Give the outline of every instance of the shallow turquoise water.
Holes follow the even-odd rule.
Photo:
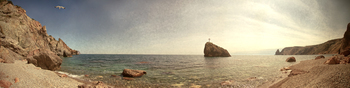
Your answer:
[[[314,59],[317,55],[233,55],[232,57],[205,57],[202,55],[126,55],[100,54],[102,55],[94,54],[83,54],[67,58],[63,58],[63,62],[60,71],[69,73],[74,75],[78,75],[78,78],[86,80],[101,81],[111,85],[116,85],[122,87],[188,87],[192,85],[199,85],[203,87],[221,87],[220,83],[229,80],[234,80],[236,85],[243,85],[251,87],[256,87],[268,81],[274,80],[282,74],[279,70],[280,68],[292,65],[304,60]],[[145,70],[147,74],[132,81],[121,80],[121,77],[111,77],[111,75],[116,75],[121,76],[123,69],[132,69]],[[285,62],[285,59],[291,56],[294,56],[297,60],[297,62]],[[251,77],[256,77],[256,80],[246,80]],[[86,73],[90,77],[83,77]],[[148,62],[146,63],[139,63],[141,62]]]

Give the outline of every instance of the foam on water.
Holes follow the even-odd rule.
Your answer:
[[[81,78],[85,76],[83,75],[76,75],[65,72],[59,71],[54,71],[61,74],[65,74],[70,77],[75,78]]]

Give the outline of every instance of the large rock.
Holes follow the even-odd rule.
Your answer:
[[[296,61],[295,57],[290,57],[286,59],[286,62],[296,62]]]
[[[316,57],[315,60],[322,59],[326,58],[322,55],[320,55]]]
[[[54,53],[52,51],[43,49],[40,49],[38,55],[34,55],[33,57],[28,57],[27,59],[28,63],[30,63],[35,64],[33,65],[43,68],[41,69],[56,70],[60,69],[60,66],[62,62],[62,59]]]
[[[128,69],[124,69],[122,75],[126,77],[139,77],[145,74],[146,74],[146,72],[142,70],[136,70]]]
[[[280,55],[280,52],[278,48],[277,51],[276,50],[275,55]]]
[[[229,57],[231,56],[227,50],[214,44],[210,42],[207,42],[205,45],[204,52],[204,56],[207,57]]]
[[[342,57],[334,56],[328,59],[328,60],[323,63],[325,64],[339,64],[340,62],[340,58]]]

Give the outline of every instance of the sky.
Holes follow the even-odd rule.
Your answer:
[[[211,42],[228,50],[231,55],[259,55],[264,54],[273,55],[277,49],[281,49],[292,46],[302,46],[320,44],[329,40],[343,37],[347,25],[350,21],[350,0],[10,0],[16,5],[20,6],[25,9],[28,16],[38,21],[47,28],[47,33],[57,39],[61,38],[70,48],[78,50],[83,54],[170,54],[193,55],[203,55],[204,46],[209,37]],[[58,9],[53,7],[60,5],[66,7],[66,9]]]

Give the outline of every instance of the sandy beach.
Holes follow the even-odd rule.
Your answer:
[[[61,77],[53,71],[45,70],[35,66],[32,64],[27,64],[26,65],[27,61],[24,61],[16,60],[15,63],[0,63],[0,80],[4,80],[8,81],[12,83],[11,88],[76,88],[83,83],[77,81],[71,78],[67,77]],[[15,80],[17,77],[19,81],[15,82]]]
[[[326,57],[326,59],[311,60],[301,61],[301,62],[290,67],[291,70],[299,71],[300,72],[296,75],[290,76],[285,76],[285,78],[275,82],[269,84],[269,83],[259,86],[262,88],[266,88],[268,84],[270,88],[349,88],[350,86],[350,64],[335,64],[331,65],[325,64],[323,63],[328,60],[331,57]]]

